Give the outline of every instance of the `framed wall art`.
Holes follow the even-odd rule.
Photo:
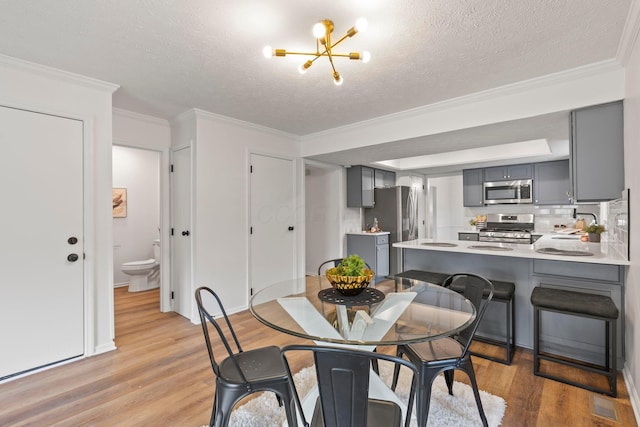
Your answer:
[[[113,218],[123,218],[127,216],[127,188],[112,188],[112,210]]]

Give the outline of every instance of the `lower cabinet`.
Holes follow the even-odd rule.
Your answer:
[[[375,273],[377,278],[385,277],[389,275],[389,234],[347,234],[347,255],[356,254],[362,257],[364,261],[368,264]]]

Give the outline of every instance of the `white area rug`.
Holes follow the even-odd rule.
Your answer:
[[[453,388],[454,396],[449,395],[442,374],[434,382],[430,407],[428,423],[429,427],[459,427],[481,426],[481,422],[471,387],[467,385],[456,381]],[[282,426],[286,418],[283,409],[278,406],[274,393],[264,393],[232,411],[230,427],[265,427]],[[503,398],[485,392],[480,390],[481,399],[490,427],[499,426],[504,415],[506,404]],[[316,384],[314,367],[308,367],[295,374],[294,379],[297,389],[302,397]],[[405,369],[402,369],[396,393],[405,403],[410,385],[410,377]],[[380,362],[380,374],[386,384],[390,384],[394,366],[385,362]]]

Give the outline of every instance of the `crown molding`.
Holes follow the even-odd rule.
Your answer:
[[[564,83],[569,83],[581,78],[585,78],[620,70],[622,66],[615,58],[563,71],[479,92],[474,93],[419,107],[331,129],[311,134],[305,135],[299,139],[303,142],[323,138],[377,125],[389,124],[400,120],[412,118],[480,102],[488,101],[509,95],[515,95]]]
[[[175,117],[170,123],[181,123],[190,118],[201,119],[219,123],[223,123],[246,129],[274,135],[296,141],[300,141],[300,137],[296,135],[253,123],[236,119],[218,114],[195,108],[193,108]]]
[[[92,89],[112,93],[116,91],[120,86],[115,84],[69,72],[39,64],[0,54],[0,65],[5,65],[23,71],[31,72],[46,77],[61,81],[61,82],[70,83],[83,86]]]
[[[118,116],[132,119],[149,123],[163,126],[170,127],[170,123],[168,120],[144,114],[122,109],[113,107],[112,110],[114,116]]]
[[[616,59],[624,66],[627,64],[633,51],[635,45],[638,41],[640,30],[640,0],[632,0],[629,12],[626,19],[621,38],[616,55]]]

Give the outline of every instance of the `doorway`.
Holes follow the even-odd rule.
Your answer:
[[[128,286],[134,277],[123,272],[122,264],[127,263],[143,263],[155,259],[157,266],[150,271],[147,277],[147,286],[128,289],[142,292],[160,287],[162,282],[160,263],[160,257],[156,258],[154,251],[154,240],[162,252],[160,210],[160,178],[161,152],[152,150],[113,145],[112,150],[112,182],[115,195],[117,191],[118,207],[114,202],[113,223],[113,269],[114,287]]]

